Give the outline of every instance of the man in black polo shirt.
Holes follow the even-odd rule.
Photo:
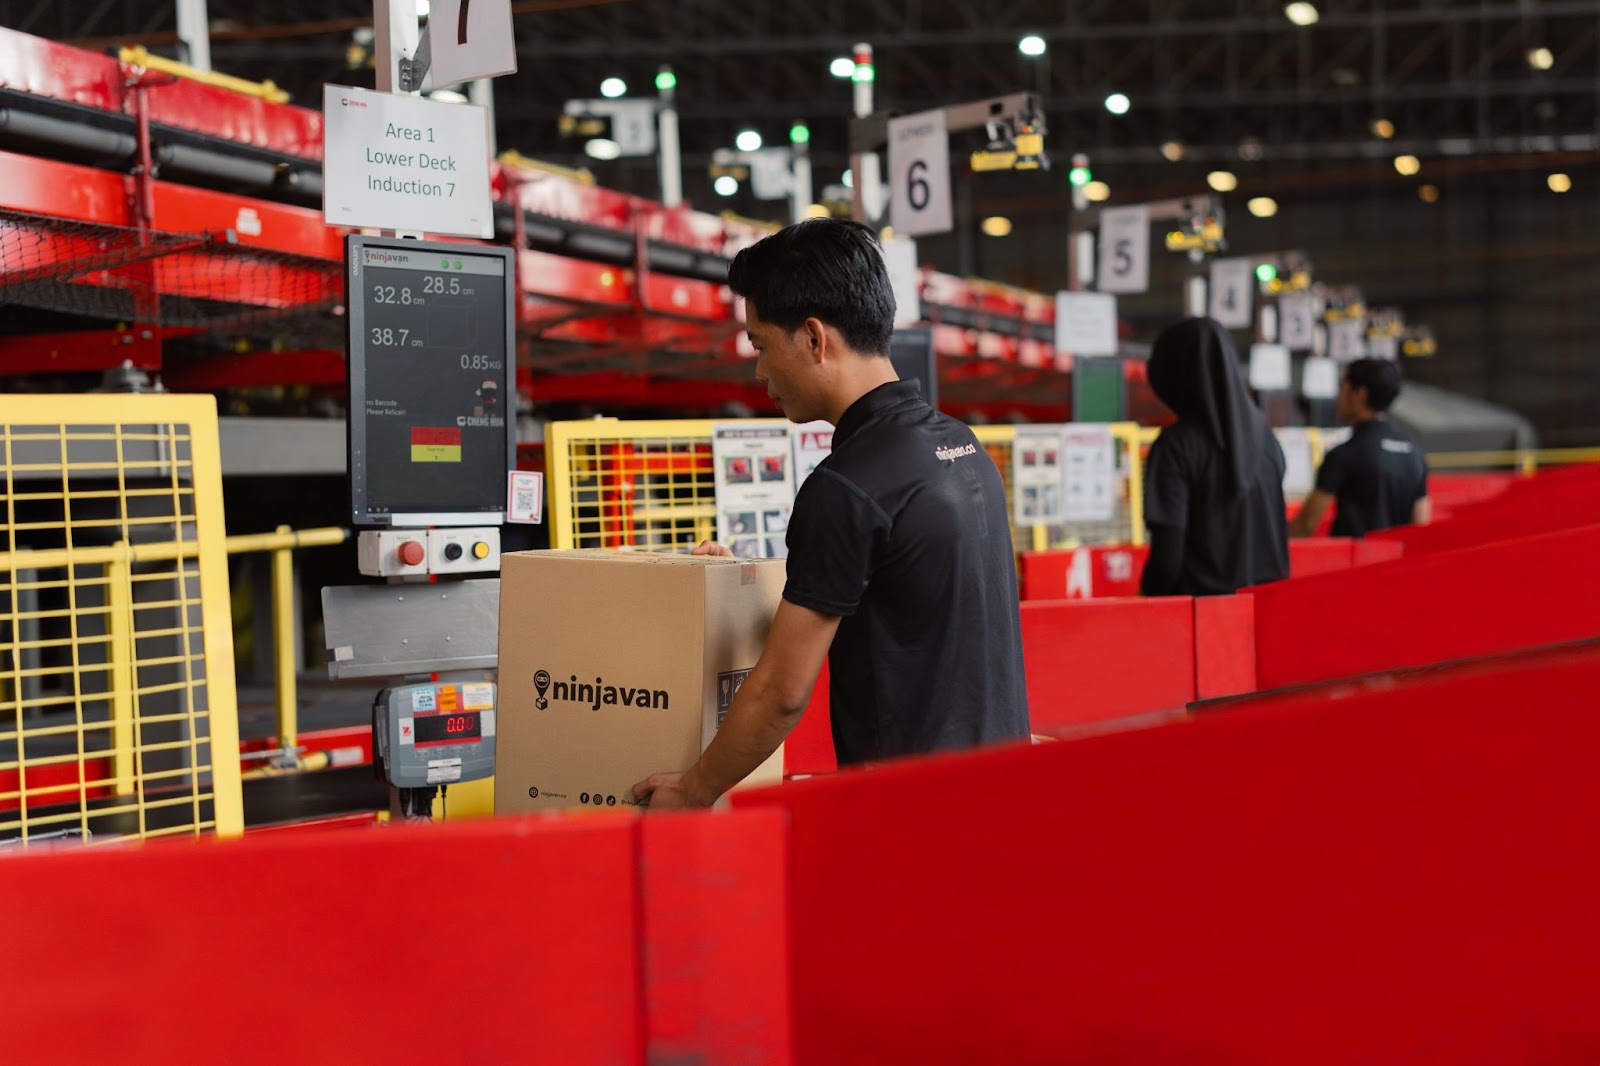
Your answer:
[[[1337,401],[1341,419],[1355,427],[1350,440],[1328,452],[1320,467],[1315,489],[1289,528],[1293,537],[1311,536],[1320,526],[1330,504],[1337,506],[1332,535],[1353,538],[1408,523],[1428,524],[1432,511],[1427,486],[1427,466],[1419,447],[1393,427],[1386,413],[1400,391],[1401,373],[1392,360],[1362,359],[1347,366]]]
[[[787,585],[763,652],[706,752],[688,772],[657,774],[635,786],[634,796],[654,808],[709,805],[769,757],[798,722],[826,657],[830,665],[830,708],[836,753],[841,765],[1026,738],[1028,725],[1014,559],[1003,483],[995,465],[967,427],[929,407],[914,381],[899,381],[887,355],[896,307],[879,246],[870,229],[852,222],[813,219],[790,227],[741,252],[730,268],[730,286],[745,298],[748,335],[759,352],[756,377],[791,421],[824,419],[835,425],[832,451],[801,486],[788,527]],[[706,543],[696,553],[727,554],[727,549]]]

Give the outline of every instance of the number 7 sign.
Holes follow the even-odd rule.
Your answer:
[[[468,80],[514,73],[517,68],[515,44],[513,37],[511,0],[434,0],[431,6],[428,26],[432,84],[440,87]]]
[[[947,232],[953,228],[948,136],[944,111],[930,111],[889,120],[888,129],[888,160],[891,188],[891,220],[897,236],[914,237]]]

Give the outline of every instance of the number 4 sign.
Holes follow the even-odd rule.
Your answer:
[[[1098,291],[1121,294],[1139,294],[1148,290],[1150,233],[1148,211],[1143,205],[1102,210],[1100,217],[1097,286]]]
[[[891,197],[891,221],[898,236],[915,237],[947,232],[953,228],[948,136],[944,112],[940,109],[889,120],[888,126]]]
[[[1253,307],[1251,293],[1251,285],[1254,279],[1252,260],[1242,258],[1213,260],[1210,268],[1209,305],[1210,316],[1226,329],[1246,329],[1253,324]]]

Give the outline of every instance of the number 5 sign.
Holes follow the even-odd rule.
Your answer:
[[[891,221],[897,236],[914,237],[943,233],[953,229],[948,136],[944,111],[930,111],[890,120],[888,124],[888,159],[891,187]]]
[[[1121,294],[1139,294],[1148,290],[1150,237],[1148,210],[1143,205],[1102,210],[1100,217],[1097,282],[1095,287],[1102,292]]]

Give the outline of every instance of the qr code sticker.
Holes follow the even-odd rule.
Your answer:
[[[507,521],[512,523],[535,524],[542,522],[543,495],[543,473],[539,471],[511,471],[509,475],[507,509]]]

